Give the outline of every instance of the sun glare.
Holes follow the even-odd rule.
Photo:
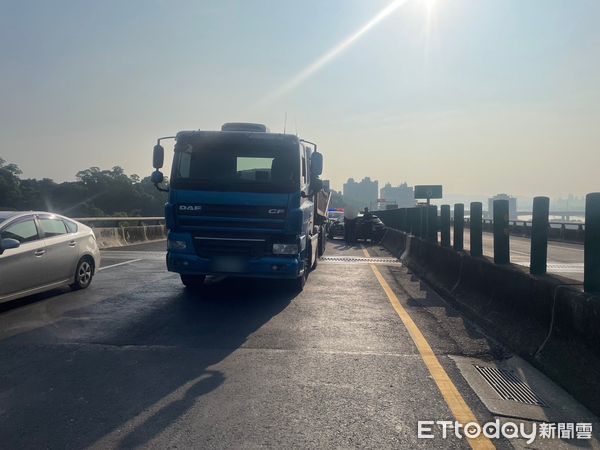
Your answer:
[[[393,0],[355,32],[351,34],[335,46],[315,60],[295,76],[287,81],[280,87],[261,100],[260,104],[264,105],[276,98],[292,90],[312,76],[336,58],[377,25],[406,3],[409,0]]]
[[[421,0],[426,10],[429,15],[433,10],[435,7],[436,2],[437,4],[437,0]]]
[[[437,4],[437,0],[420,0],[422,5],[424,9],[425,17],[425,58],[428,59],[430,50],[432,30],[434,25],[433,23],[434,19],[434,11]]]

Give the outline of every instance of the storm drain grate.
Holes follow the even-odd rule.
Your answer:
[[[474,366],[480,374],[499,395],[503,400],[510,400],[530,405],[541,406],[548,406],[531,388],[528,384],[515,375],[512,371],[504,369],[500,369],[493,367],[474,365]]]
[[[322,261],[331,263],[346,264],[390,264],[401,265],[401,263],[398,259],[391,257],[371,257],[349,256],[323,256]]]

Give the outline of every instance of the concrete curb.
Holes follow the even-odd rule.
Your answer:
[[[413,271],[475,322],[479,323],[486,332],[503,342],[517,354],[532,363],[561,385],[582,403],[595,413],[600,415],[600,391],[597,386],[600,373],[600,296],[585,293],[568,284],[575,281],[551,275],[533,276],[522,268],[514,265],[496,265],[488,257],[475,258],[464,252],[455,251],[393,229],[388,229],[381,243],[389,251],[400,258]]]

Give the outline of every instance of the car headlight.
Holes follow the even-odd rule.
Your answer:
[[[185,241],[175,240],[169,240],[168,243],[168,249],[171,250],[184,250],[188,247]]]
[[[272,250],[273,254],[288,255],[292,255],[297,254],[299,253],[297,244],[288,244],[274,243],[273,246]]]

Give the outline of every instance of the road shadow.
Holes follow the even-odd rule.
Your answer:
[[[505,359],[512,354],[496,340],[486,335],[478,325],[470,320],[431,286],[415,275],[411,270],[404,268],[388,267],[387,270],[394,281],[394,286],[406,295],[406,305],[415,320],[419,320],[425,330],[435,330],[434,335],[442,335],[444,344],[448,352],[458,355],[478,357],[485,359]],[[467,344],[476,342],[479,344],[472,346]]]
[[[93,305],[70,311],[57,322],[8,338],[0,343],[0,396],[2,400],[0,430],[0,441],[5,448],[41,447],[55,448],[112,447],[128,448],[145,445],[185,414],[206,395],[224,383],[226,376],[213,366],[244,345],[250,335],[287,307],[296,295],[283,282],[228,279],[209,284],[198,292],[184,289],[175,278],[122,295],[116,295]]]
[[[32,304],[53,298],[65,293],[72,291],[69,287],[65,286],[40,293],[31,295],[17,299],[4,302],[0,303],[0,314]]]

